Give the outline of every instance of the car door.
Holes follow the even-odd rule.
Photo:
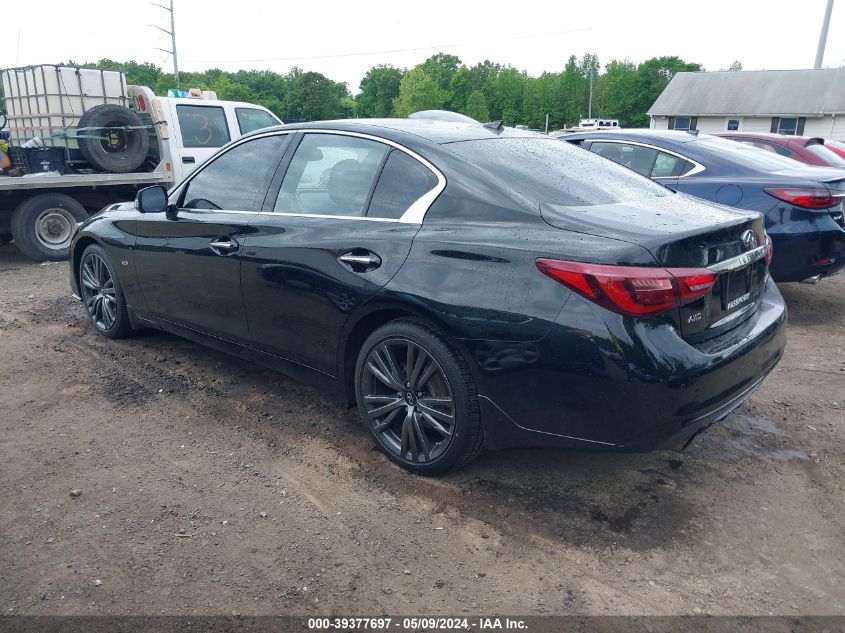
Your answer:
[[[385,285],[404,263],[425,210],[446,184],[444,177],[420,157],[384,140],[348,133],[309,132],[301,135],[284,173],[280,174],[262,213],[253,219],[246,241],[242,277],[244,299],[250,320],[250,336],[253,346],[333,375],[337,372],[338,339],[350,315]]]
[[[174,208],[166,212],[141,214],[138,219],[135,253],[135,269],[148,309],[157,317],[214,335],[234,340],[246,339],[248,328],[241,291],[240,270],[243,252],[241,248],[250,229],[249,221],[262,206],[270,183],[283,155],[290,135],[274,134],[249,139],[232,147],[211,161],[170,195]]]

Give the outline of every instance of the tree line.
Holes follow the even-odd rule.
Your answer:
[[[502,120],[506,125],[524,125],[542,130],[549,115],[549,130],[575,125],[591,111],[594,117],[617,118],[624,127],[648,126],[647,111],[677,71],[703,71],[701,64],[687,62],[675,56],[654,58],[638,63],[613,59],[602,68],[597,55],[570,56],[560,72],[545,72],[536,78],[511,66],[486,61],[468,67],[455,55],[438,53],[412,68],[404,69],[388,65],[377,65],[370,69],[360,82],[358,95],[353,96],[346,84],[332,80],[320,73],[294,68],[285,75],[271,71],[243,70],[233,72],[211,69],[200,72],[180,72],[180,86],[214,90],[220,99],[251,102],[265,106],[286,122],[358,117],[403,117],[413,112],[426,109],[446,109],[462,113],[480,121]],[[84,67],[125,71],[128,83],[148,86],[162,96],[175,85],[175,76],[150,63],[124,62],[103,59],[95,63],[76,64]],[[736,62],[730,69],[738,69],[742,66]]]

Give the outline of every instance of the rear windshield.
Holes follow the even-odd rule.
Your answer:
[[[609,204],[658,196],[671,196],[671,191],[643,176],[612,161],[560,140],[530,137],[511,137],[493,139],[464,141],[448,144],[449,148],[461,157],[477,166],[517,193],[531,201],[572,206]]]
[[[819,143],[814,143],[806,146],[805,149],[825,161],[828,166],[845,167],[845,160],[830,149]]]
[[[807,166],[802,163],[770,151],[765,150],[745,143],[716,137],[700,137],[693,142],[696,148],[705,150],[715,156],[729,160],[751,169],[770,172]]]

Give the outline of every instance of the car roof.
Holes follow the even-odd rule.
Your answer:
[[[614,129],[608,130],[570,133],[557,136],[559,140],[568,140],[597,139],[606,138],[620,140],[662,140],[675,143],[686,143],[694,141],[700,137],[694,132],[671,130],[633,129]],[[708,135],[700,135],[705,137]]]
[[[261,129],[253,133],[264,133],[275,130],[300,130],[319,129],[368,133],[398,141],[409,135],[437,144],[443,144],[462,141],[492,139],[507,137],[548,138],[538,133],[506,127],[498,129],[487,127],[479,123],[456,122],[425,119],[389,118],[385,119],[353,119],[318,121],[290,124]]]
[[[747,138],[757,138],[783,144],[793,143],[797,143],[801,146],[805,146],[813,143],[824,142],[823,137],[812,136],[805,136],[785,135],[773,133],[737,132],[718,132],[716,136],[723,136]]]

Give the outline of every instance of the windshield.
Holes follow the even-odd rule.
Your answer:
[[[805,149],[825,161],[828,166],[845,167],[845,160],[830,149],[819,143],[813,143],[806,146]]]
[[[574,206],[609,204],[671,194],[670,190],[631,170],[593,153],[560,140],[544,138],[513,137],[455,142],[447,145],[452,151],[480,168],[529,201]]]
[[[792,159],[740,142],[714,137],[699,137],[694,143],[696,148],[706,149],[712,154],[738,163],[751,169],[770,172],[806,167],[806,165]]]

